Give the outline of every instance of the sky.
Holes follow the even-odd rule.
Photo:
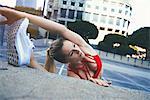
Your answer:
[[[133,10],[132,14],[131,21],[129,28],[129,34],[138,29],[141,27],[150,27],[150,0],[127,0],[129,1],[131,5]],[[0,4],[1,2],[5,2],[5,4],[7,4],[11,5],[11,3],[14,5],[12,2],[16,0],[0,0]],[[43,5],[43,0],[36,0],[38,1],[38,5]]]
[[[140,28],[141,27],[147,27],[145,26],[150,27],[150,0],[130,0],[131,5],[133,9],[131,20],[131,23],[129,28],[131,32],[136,30]]]

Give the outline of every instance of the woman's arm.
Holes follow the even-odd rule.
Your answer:
[[[30,22],[39,26],[51,32],[52,33],[56,33],[61,35],[65,38],[80,46],[89,46],[84,40],[81,36],[71,31],[65,27],[65,26],[50,20],[46,19],[42,17],[30,14],[23,12],[22,12],[12,9],[4,7],[0,7],[0,14],[6,17],[8,19],[2,23],[9,24],[11,24],[17,20],[22,18],[26,18],[25,17],[29,19]]]

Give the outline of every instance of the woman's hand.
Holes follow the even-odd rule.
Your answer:
[[[90,81],[101,86],[107,87],[111,85],[106,81],[99,79],[89,78],[89,82]]]
[[[6,16],[6,20],[5,20],[1,22],[0,23],[1,24],[9,24],[9,25],[18,20],[24,17],[23,16],[21,13],[24,13],[22,12],[16,11],[16,10],[5,7],[0,7],[0,15],[4,16],[5,18]]]

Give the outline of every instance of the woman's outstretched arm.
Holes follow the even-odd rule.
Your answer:
[[[23,12],[22,12],[12,9],[4,7],[0,7],[0,14],[6,17],[8,19],[5,21],[0,23],[11,24],[15,21],[22,18],[26,18],[25,17],[29,19],[30,22],[39,26],[49,31],[53,34],[54,33],[60,34],[61,35],[65,38],[82,47],[86,47],[86,45],[89,49],[90,47],[84,40],[81,36],[71,31],[65,27],[65,26],[50,20],[46,19],[42,17],[30,14]]]

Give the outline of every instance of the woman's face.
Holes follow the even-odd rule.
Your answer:
[[[63,53],[67,56],[69,62],[76,62],[81,61],[84,56],[84,54],[79,47],[79,46],[70,41],[66,40],[63,42],[63,45],[62,49]]]

